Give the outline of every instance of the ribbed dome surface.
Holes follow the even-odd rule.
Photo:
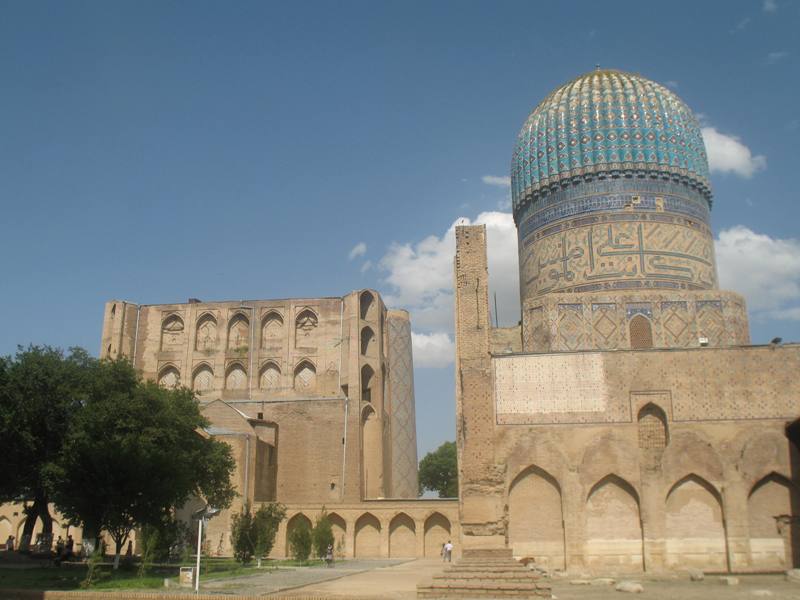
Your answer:
[[[698,122],[689,108],[673,93],[663,86],[637,75],[614,70],[597,70],[585,74],[558,88],[540,103],[528,117],[518,136],[511,165],[512,195],[515,211],[546,188],[574,179],[603,175],[609,176],[634,174],[664,176],[684,180],[710,198],[707,157]]]

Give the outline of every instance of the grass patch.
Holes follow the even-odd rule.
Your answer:
[[[48,563],[28,568],[0,568],[0,589],[65,590],[81,589],[80,584],[87,576],[87,567],[83,565],[64,565],[58,568]],[[180,563],[165,565],[155,565],[147,571],[144,577],[139,577],[138,568],[113,570],[110,564],[99,565],[95,583],[89,589],[99,590],[108,589],[161,589],[165,578],[170,578],[173,586],[178,584],[178,573],[181,566],[195,566],[195,562],[187,561]],[[262,561],[262,568],[257,568],[256,560],[245,567],[231,558],[203,558],[201,564],[201,582],[206,581],[261,574],[279,568],[298,568],[323,565],[323,560],[313,560],[302,562],[290,559]]]

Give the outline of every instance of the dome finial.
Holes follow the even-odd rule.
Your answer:
[[[595,68],[596,71],[600,71],[601,69],[600,63],[596,63]]]

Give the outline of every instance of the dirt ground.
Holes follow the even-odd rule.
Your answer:
[[[571,578],[542,580],[551,585],[554,596],[557,600],[602,600],[616,598],[620,600],[627,597],[657,600],[709,600],[713,599],[736,600],[753,600],[759,598],[771,600],[800,600],[800,583],[786,582],[783,575],[738,575],[739,584],[735,586],[721,585],[719,576],[709,575],[701,582],[691,582],[686,574],[660,576],[628,577],[623,579],[641,583],[645,591],[640,594],[628,594],[616,591],[613,585],[574,585]],[[299,600],[303,598],[329,598],[338,600],[345,598],[380,598],[384,600],[412,600],[416,598],[416,584],[443,570],[442,562],[434,559],[419,559],[392,566],[386,566],[343,577],[337,580],[317,583],[279,594]]]

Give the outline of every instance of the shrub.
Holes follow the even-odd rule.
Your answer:
[[[330,520],[323,505],[321,513],[317,518],[312,532],[312,536],[314,555],[319,558],[324,558],[327,553],[328,546],[333,546],[334,542],[334,537]]]
[[[312,547],[312,534],[311,529],[305,519],[300,519],[289,535],[289,542],[292,556],[297,560],[301,562],[306,562],[310,555]]]
[[[260,558],[269,554],[273,547],[278,527],[285,515],[285,507],[277,502],[261,506],[255,514],[251,514],[249,506],[245,505],[242,512],[233,515],[231,533],[234,557],[243,564],[249,563],[255,556]]]

